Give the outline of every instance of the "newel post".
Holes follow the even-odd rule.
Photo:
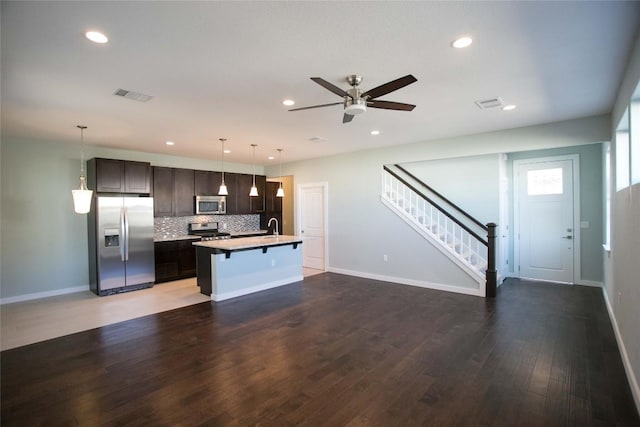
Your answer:
[[[488,257],[487,262],[488,264],[486,272],[486,297],[496,297],[497,281],[496,258],[496,231],[497,225],[494,223],[487,223],[487,229]]]

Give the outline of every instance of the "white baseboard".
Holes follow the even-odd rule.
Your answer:
[[[44,298],[73,293],[79,292],[90,291],[89,285],[85,286],[72,287],[42,292],[33,293],[4,298],[0,298],[0,305],[8,304]]]
[[[579,279],[577,283],[575,284],[580,285],[594,287],[598,287],[603,288],[603,286],[604,286],[602,282],[594,281]]]
[[[227,292],[220,294],[211,293],[211,300],[218,302],[245,295],[269,289],[293,283],[301,281],[304,279],[303,274],[294,276],[279,280],[270,282],[256,286],[235,291]]]
[[[403,285],[407,285],[430,289],[446,291],[463,294],[484,297],[485,295],[484,289],[480,289],[466,288],[457,286],[420,281],[409,279],[368,273],[356,271],[337,268],[328,268],[328,271],[336,273],[382,281],[395,283]]]
[[[614,313],[607,294],[606,289],[602,286],[602,290],[609,317],[613,326],[617,343],[621,354],[623,363],[627,376],[628,381],[633,395],[637,411],[640,415],[640,387],[639,385],[628,355],[625,345],[620,333]]]

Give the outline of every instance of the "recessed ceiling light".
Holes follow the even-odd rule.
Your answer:
[[[517,106],[513,104],[509,104],[502,107],[502,110],[505,111],[510,111],[516,109]]]
[[[166,145],[171,146],[175,145],[176,144],[172,141],[166,141]]]
[[[372,135],[379,135],[380,133],[381,132],[377,130],[373,130],[369,133]]]
[[[100,32],[96,31],[88,31],[85,33],[85,37],[91,41],[96,43],[103,44],[108,42],[108,40],[107,36]]]
[[[275,156],[268,156],[268,160],[272,160],[275,159]]]
[[[227,154],[231,153],[231,150],[227,149],[226,150],[225,148],[224,153]]]
[[[290,99],[285,99],[287,100],[282,101],[283,105],[288,106],[293,106],[295,103],[295,101]]]
[[[471,45],[473,41],[470,37],[461,37],[455,40],[451,43],[451,46],[455,48],[463,48],[467,47]]]

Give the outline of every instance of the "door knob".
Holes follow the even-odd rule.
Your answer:
[[[570,235],[563,237],[565,239],[572,240],[572,236]]]

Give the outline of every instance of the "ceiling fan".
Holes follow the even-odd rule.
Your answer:
[[[345,78],[351,87],[346,91],[319,77],[311,77],[312,80],[326,89],[343,98],[343,101],[332,103],[292,109],[288,111],[297,111],[343,104],[344,108],[343,123],[351,122],[354,116],[365,112],[367,107],[403,111],[412,111],[416,105],[380,100],[375,99],[397,90],[417,81],[413,75],[407,75],[364,92],[358,86],[363,80],[361,75],[350,75]]]

